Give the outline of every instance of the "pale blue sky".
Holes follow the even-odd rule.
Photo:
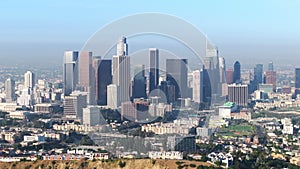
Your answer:
[[[146,12],[160,12],[177,16],[186,20],[194,25],[207,35],[212,42],[217,45],[221,53],[227,60],[227,64],[232,65],[234,60],[240,60],[242,65],[245,62],[253,62],[252,57],[259,58],[254,61],[263,63],[273,59],[275,64],[285,63],[293,63],[295,66],[300,57],[300,20],[300,1],[296,0],[267,0],[263,1],[259,0],[243,1],[218,0],[196,1],[162,0],[140,1],[116,1],[106,0],[89,1],[69,0],[62,1],[58,0],[39,1],[27,0],[29,1],[3,0],[0,3],[0,58],[3,63],[20,62],[27,58],[27,62],[37,62],[38,58],[46,59],[50,62],[60,64],[64,50],[80,50],[85,41],[97,30],[112,21],[128,15]]]

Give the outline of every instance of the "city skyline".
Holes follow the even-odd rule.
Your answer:
[[[120,2],[119,6],[115,5],[111,2],[90,4],[83,4],[80,2],[71,3],[70,1],[60,2],[38,2],[30,1],[20,5],[15,5],[16,2],[11,2],[5,1],[0,5],[6,8],[1,10],[4,14],[0,16],[6,24],[1,29],[1,49],[0,58],[6,58],[1,64],[10,64],[19,63],[21,58],[28,58],[21,61],[30,64],[38,64],[38,58],[46,58],[50,64],[60,64],[63,51],[70,50],[80,50],[84,44],[98,29],[115,20],[134,14],[147,12],[162,13],[173,15],[181,18],[191,23],[201,30],[221,52],[220,56],[225,57],[229,63],[233,63],[236,57],[239,57],[241,64],[253,64],[251,58],[255,58],[260,62],[264,63],[272,60],[278,65],[290,64],[296,66],[298,66],[294,59],[300,54],[296,47],[299,46],[297,29],[298,31],[300,26],[296,21],[299,13],[296,7],[299,6],[299,2],[295,1],[281,2],[283,1],[270,1],[232,2],[224,1],[198,2],[194,4],[179,2],[175,2],[173,6],[169,6],[168,2],[155,2],[124,4],[126,2]],[[80,14],[75,13],[66,15],[66,11],[70,11],[73,9],[80,9]],[[116,10],[121,6],[123,6],[122,10]],[[71,8],[64,8],[67,4]],[[53,14],[52,9],[58,11]],[[18,9],[18,13],[12,12]],[[94,14],[86,18],[92,12]],[[157,4],[154,8],[152,4]],[[23,12],[22,17],[19,13]],[[219,11],[218,13],[210,11]],[[54,27],[56,29],[48,29]]]

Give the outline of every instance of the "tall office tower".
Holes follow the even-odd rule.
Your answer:
[[[163,97],[159,98],[160,102],[166,103],[164,102],[167,101],[167,103],[172,103],[176,101],[175,94],[175,85],[170,84],[170,82],[165,81],[161,81],[161,83],[159,87],[160,90],[165,94],[166,100],[162,100],[164,99]]]
[[[248,85],[238,84],[230,84],[232,85],[228,85],[228,93],[229,101],[232,102],[233,102],[240,106],[247,106],[248,102]]]
[[[257,64],[254,69],[254,80],[257,84],[261,84],[263,81],[263,65],[261,64]]]
[[[24,75],[24,87],[27,88],[31,88],[32,91],[35,85],[35,77],[34,73],[30,72],[32,71],[27,71]]]
[[[92,80],[94,76],[93,74],[92,59],[92,52],[82,51],[79,54],[79,63],[78,61],[79,69],[79,80],[78,85],[83,88],[85,92],[88,92],[87,100],[88,104],[95,104],[94,101],[95,95],[94,97],[95,91],[94,93],[95,85],[91,83],[93,82]]]
[[[119,96],[120,96],[119,86],[118,86],[115,84],[111,84],[107,86],[107,107],[111,109],[117,109],[120,105],[120,100]]]
[[[82,123],[83,115],[83,108],[87,107],[87,92],[73,91],[70,95],[65,97],[64,100],[64,116],[67,118],[76,118],[81,120]]]
[[[15,96],[15,81],[12,79],[10,78],[6,80],[5,83],[5,88],[6,98],[6,102],[11,102],[15,101],[16,97]]]
[[[199,103],[203,102],[203,70],[196,70],[194,71],[193,72],[193,81],[192,85],[193,93],[193,101]]]
[[[274,66],[272,61],[271,60],[268,64],[268,71],[274,71]]]
[[[273,86],[273,91],[277,90],[276,89],[276,72],[274,71],[266,71],[266,84],[272,84]]]
[[[234,83],[241,83],[241,66],[239,62],[237,60],[234,64],[234,67],[233,80]]]
[[[210,91],[205,94],[211,94],[211,96],[204,95],[206,96],[203,96],[210,100],[206,103],[212,103],[213,105],[217,105],[222,104],[223,101],[220,96],[222,95],[222,85],[220,79],[220,74],[219,57],[218,50],[216,47],[206,44],[206,57],[204,57],[204,61],[205,69],[204,78],[208,77],[207,78],[207,80],[211,82],[206,82],[204,82],[208,84],[204,85],[205,86],[207,87],[210,86]],[[207,76],[205,75],[207,72]]]
[[[117,84],[115,85],[119,86],[120,94],[120,102],[129,101],[130,99],[129,89],[130,87],[130,78],[131,80],[130,73],[130,57],[128,56],[126,38],[122,37],[121,38],[117,46],[117,55],[113,56],[112,63],[112,64],[113,84]]]
[[[295,91],[293,97],[294,99],[298,97],[296,96],[300,94],[300,68],[295,68]]]
[[[127,42],[126,37],[124,37],[122,36],[119,40],[118,44],[117,45],[117,56],[127,56],[128,54],[128,46]]]
[[[100,124],[100,120],[101,116],[100,115],[100,111],[99,107],[93,106],[89,106],[85,108],[83,108],[83,125],[92,126],[98,125]]]
[[[226,73],[226,69],[225,58],[223,57],[219,57],[219,64],[220,78],[220,82],[222,83],[226,83],[226,74],[225,71]]]
[[[157,87],[159,83],[159,53],[158,49],[154,48],[150,48],[149,51],[149,93]]]
[[[112,83],[112,74],[111,69],[112,71],[111,65],[112,67],[112,61],[110,60],[102,59],[98,57],[93,59],[94,74],[95,76],[94,80],[95,88],[95,100],[98,105],[107,105],[107,86]]]
[[[170,84],[175,86],[175,97],[176,101],[178,98],[185,98],[188,96],[187,79],[187,59],[167,59],[166,62],[166,71],[167,75],[166,80],[171,83]]]
[[[232,69],[227,69],[226,72],[226,80],[227,84],[231,84],[234,83],[234,70]]]
[[[64,81],[64,95],[68,96],[69,95],[75,90],[76,85],[78,82],[78,68],[77,64],[78,60],[78,52],[76,51],[68,51],[64,52],[64,67],[63,71]]]
[[[136,65],[134,71],[133,85],[132,90],[132,98],[146,98],[146,79],[144,71],[145,67],[144,65]]]
[[[295,88],[296,88],[300,89],[300,68],[295,68]]]

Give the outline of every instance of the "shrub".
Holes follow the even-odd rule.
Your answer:
[[[119,163],[119,167],[122,168],[124,168],[126,166],[126,162],[124,161],[125,162],[120,161]]]
[[[191,164],[189,165],[191,168],[195,168],[197,166],[195,164]]]

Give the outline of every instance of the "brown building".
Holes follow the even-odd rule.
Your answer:
[[[276,89],[276,72],[274,71],[266,71],[266,84],[272,84],[273,86],[273,91],[277,90]]]
[[[227,84],[231,84],[235,82],[234,81],[233,77],[234,73],[233,69],[227,69],[226,72],[226,80]]]

